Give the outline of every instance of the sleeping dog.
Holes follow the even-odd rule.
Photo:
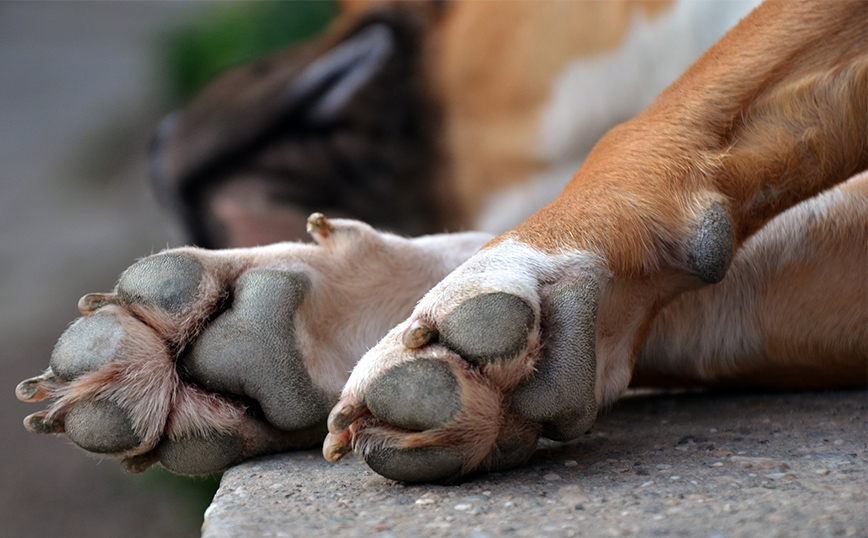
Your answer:
[[[325,439],[324,456],[332,461],[355,449],[377,473],[402,481],[447,480],[473,471],[512,468],[527,460],[540,438],[572,440],[590,428],[600,410],[633,384],[800,388],[864,386],[868,369],[868,135],[868,21],[864,2],[767,2],[753,11],[643,110],[647,95],[672,82],[665,70],[647,69],[641,55],[665,54],[681,70],[691,61],[676,28],[707,38],[702,22],[724,22],[736,3],[426,3],[346,6],[346,13],[319,42],[229,74],[159,129],[152,158],[158,189],[200,245],[239,247],[299,237],[304,214],[315,208],[407,235],[476,227],[491,231],[427,235],[409,239],[351,219],[310,215],[305,226],[316,242],[221,250],[174,249],[143,259],[123,273],[113,293],[85,295],[78,305],[84,315],[61,336],[44,375],[20,383],[16,394],[25,401],[50,400],[49,409],[25,418],[25,427],[37,433],[62,433],[89,452],[122,457],[124,468],[135,472],[157,462],[180,474],[214,472],[255,455],[309,446]],[[722,11],[709,18],[698,16],[711,7]]]

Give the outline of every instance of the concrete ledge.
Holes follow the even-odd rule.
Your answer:
[[[402,485],[376,475],[354,456],[335,464],[327,464],[316,450],[258,459],[228,470],[204,520],[204,538],[275,537],[508,536],[606,536],[777,537],[865,536],[868,531],[866,427],[868,423],[868,393],[864,390],[823,392],[730,394],[633,394],[602,415],[593,432],[569,444],[544,446],[524,468],[509,472],[478,476],[458,485]]]

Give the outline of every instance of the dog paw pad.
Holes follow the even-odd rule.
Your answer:
[[[258,402],[267,420],[280,429],[291,430],[309,427],[326,420],[330,406],[330,398],[313,384],[304,362],[294,323],[295,315],[310,290],[310,280],[304,273],[266,269],[248,271],[237,280],[232,306],[208,325],[188,352],[180,358],[180,365],[208,391],[225,392],[252,398]]]
[[[83,375],[101,368],[113,360],[119,353],[124,335],[121,319],[111,314],[105,315],[101,314],[87,317],[81,319],[66,330],[56,344],[51,356],[49,364],[52,372],[63,381],[70,381]]]
[[[452,422],[464,407],[459,383],[450,366],[440,361],[430,360],[419,360],[398,365],[386,371],[372,381],[367,390],[366,401],[369,410],[386,422],[404,428],[414,430],[423,430],[441,428]]]
[[[193,257],[182,253],[166,253],[148,257],[134,264],[125,271],[118,282],[117,293],[119,302],[125,305],[138,304],[155,307],[173,314],[182,312],[194,301],[205,272],[201,262]]]
[[[706,210],[694,234],[688,242],[687,259],[690,270],[694,273],[704,282],[711,284],[719,282],[723,279],[727,272],[733,256],[734,243],[732,225],[726,212],[720,205],[715,203]]]
[[[178,439],[164,439],[157,445],[155,452],[161,464],[169,470],[178,474],[189,475],[200,475],[215,472],[226,468],[235,463],[241,458],[243,450],[243,438],[230,434],[222,434],[214,432],[207,435],[195,435],[185,436]]]
[[[458,475],[463,467],[463,460],[457,455],[451,453],[444,449],[425,448],[405,449],[384,448],[380,450],[370,451],[364,454],[365,461],[375,472],[389,479],[410,483],[443,481]]]
[[[463,302],[444,318],[439,325],[440,342],[469,362],[477,365],[513,359],[526,348],[529,334],[534,322],[534,312],[526,302],[512,294],[499,292],[479,295]]]
[[[134,449],[140,445],[142,440],[133,429],[128,413],[123,407],[111,401],[105,400],[81,401],[71,407],[64,420],[65,432],[70,440],[85,450],[99,454],[108,454],[121,453]]]

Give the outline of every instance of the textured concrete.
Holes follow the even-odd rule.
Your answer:
[[[458,485],[402,485],[377,476],[353,456],[329,465],[314,451],[271,457],[249,462],[227,472],[204,521],[204,538],[353,536],[468,536],[478,538],[490,536],[677,536],[709,538],[867,536],[866,483],[868,479],[868,455],[866,451],[866,390],[818,393],[636,395],[621,401],[600,419],[592,432],[575,442],[539,450],[526,468],[476,477]]]

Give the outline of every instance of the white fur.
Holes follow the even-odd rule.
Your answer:
[[[664,14],[650,19],[638,13],[633,19],[626,40],[618,50],[591,58],[579,58],[567,65],[553,85],[550,99],[541,116],[538,154],[547,167],[523,183],[501,191],[489,198],[477,223],[477,228],[494,233],[502,233],[516,226],[556,198],[582,163],[598,139],[612,127],[635,116],[646,107],[729,29],[759,4],[759,0],[694,1],[682,0]]]

